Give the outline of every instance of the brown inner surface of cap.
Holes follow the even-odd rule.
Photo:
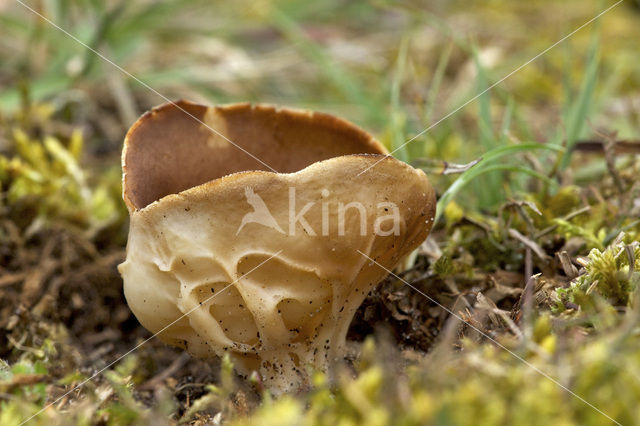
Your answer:
[[[339,156],[351,154],[386,154],[385,149],[366,132],[338,118],[325,114],[290,110],[261,105],[237,104],[221,107],[209,107],[181,101],[176,104],[166,104],[144,115],[131,128],[125,141],[125,154],[123,159],[125,199],[138,210],[167,195],[179,192],[235,172],[254,170],[272,171],[267,165],[281,173],[296,172],[316,162]],[[232,142],[228,141],[197,121],[194,117],[204,122]]]

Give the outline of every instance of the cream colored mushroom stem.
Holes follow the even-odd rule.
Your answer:
[[[185,348],[193,355],[206,358],[230,353],[240,374],[258,371],[267,386],[277,392],[296,391],[307,384],[307,367],[328,371],[343,357],[348,326],[364,298],[386,274],[382,268],[358,253],[362,251],[389,270],[425,239],[431,227],[435,208],[435,195],[424,173],[392,158],[383,156],[386,150],[367,133],[339,119],[328,115],[244,104],[209,108],[184,102],[180,105],[281,173],[261,171],[259,163],[171,105],[165,105],[142,117],[127,134],[123,156],[124,197],[132,215],[126,261],[120,266],[127,301],[141,324],[154,333],[177,319],[182,318],[159,336],[164,342]],[[359,173],[379,161],[377,165],[364,173]]]

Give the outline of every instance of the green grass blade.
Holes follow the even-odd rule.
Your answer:
[[[599,48],[600,38],[597,33],[593,39],[589,51],[584,81],[583,79],[580,90],[575,101],[570,107],[568,115],[568,121],[566,125],[566,145],[567,149],[560,162],[560,170],[564,170],[570,163],[572,148],[582,132],[589,115],[593,101],[594,90],[597,82],[600,58]]]
[[[480,141],[486,149],[493,149],[496,145],[496,139],[492,128],[491,107],[491,98],[490,91],[487,91],[477,98],[478,106],[479,122],[478,120]],[[473,57],[477,75],[476,78],[476,92],[480,93],[486,90],[489,86],[489,85],[486,75],[486,71],[481,62],[477,51],[474,47],[473,53]]]
[[[478,105],[478,133],[481,145],[487,150],[491,150],[497,146],[497,139],[494,133],[491,112],[491,96],[490,91],[486,91],[477,99]],[[500,198],[500,192],[503,179],[501,173],[496,172],[488,175],[482,185],[474,184],[476,193],[478,194],[478,203],[480,208],[489,208],[496,205]],[[486,75],[486,71],[481,62],[477,49],[473,47],[473,58],[476,70],[476,92],[481,93],[489,87],[489,83]]]
[[[552,182],[549,178],[535,171],[518,166],[508,165],[503,164],[491,165],[490,163],[502,157],[515,154],[521,152],[526,152],[538,149],[550,150],[558,152],[563,152],[564,148],[557,145],[533,143],[525,143],[523,144],[498,147],[486,153],[482,158],[481,163],[461,174],[439,199],[437,203],[436,218],[436,222],[440,217],[444,209],[449,202],[467,185],[483,174],[498,171],[514,171],[528,174],[547,182]],[[527,170],[525,173],[521,170]]]
[[[408,37],[402,39],[399,49],[391,89],[391,133],[392,135],[391,150],[394,154],[394,156],[402,161],[407,162],[409,158],[405,141],[405,135],[403,131],[405,121],[405,117],[401,107],[401,102],[400,102],[402,83],[404,79],[406,66],[408,46]]]
[[[273,6],[269,16],[272,25],[277,29],[297,47],[302,54],[317,65],[320,72],[346,97],[348,101],[366,109],[369,121],[383,124],[387,118],[379,104],[364,90],[360,82],[355,78],[337,62],[332,59],[323,49],[310,39],[297,23],[284,13]]]
[[[505,109],[501,126],[499,135],[500,145],[504,145],[508,143],[508,133],[511,126],[514,110],[514,102],[512,97],[509,97]]]
[[[436,213],[435,222],[437,222],[441,216],[446,206],[463,188],[475,179],[483,175],[497,171],[507,171],[520,173],[529,175],[545,182],[550,185],[558,185],[558,183],[545,175],[528,168],[521,166],[502,164],[494,164],[477,169],[473,169],[475,172],[464,178],[460,178],[455,181],[439,199],[436,206]]]
[[[438,94],[447,68],[454,45],[451,41],[443,50],[440,55],[431,83],[425,106],[425,113],[424,115],[426,123],[431,123],[433,116],[433,112]]]
[[[509,155],[521,152],[525,152],[539,149],[556,151],[557,152],[564,152],[565,148],[559,145],[535,143],[523,143],[518,145],[501,146],[486,153],[482,156],[482,164],[486,164],[491,161]]]

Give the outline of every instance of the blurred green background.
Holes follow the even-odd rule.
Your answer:
[[[252,2],[168,1],[32,1],[28,5],[171,100],[183,98],[210,104],[242,101],[263,102],[321,110],[342,116],[370,130],[392,150],[433,124],[437,125],[394,153],[401,159],[419,164],[423,158],[465,163],[498,146],[522,142],[547,142],[571,145],[581,138],[615,132],[618,139],[636,139],[640,116],[637,27],[640,21],[639,3],[627,0],[447,119],[439,120],[613,4],[606,1],[397,1],[250,1]],[[0,111],[14,111],[24,102],[47,101],[56,115],[82,130],[94,154],[117,154],[124,132],[142,112],[164,100],[16,2],[3,1],[0,17]],[[490,189],[476,188],[465,202],[489,209],[521,187],[521,177],[515,176],[511,185],[501,185],[497,174],[489,173]],[[441,193],[452,180],[444,179]],[[535,155],[544,164],[546,154]],[[550,173],[543,165],[538,172]]]

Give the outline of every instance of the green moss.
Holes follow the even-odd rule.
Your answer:
[[[14,127],[11,132],[12,154],[0,156],[0,188],[2,196],[1,200],[8,208],[7,215],[18,223],[43,226],[49,226],[57,223],[76,227],[86,232],[88,236],[92,236],[106,228],[121,225],[126,219],[127,214],[120,199],[121,188],[119,171],[116,166],[104,173],[92,173],[80,166],[84,143],[82,135],[79,131],[74,131],[68,140],[63,141],[50,135],[39,139],[31,137],[19,127]]]
[[[568,288],[557,288],[557,294],[560,301],[559,310],[565,308],[567,303],[574,303],[583,309],[599,311],[608,307],[598,301],[600,297],[604,298],[608,304],[615,306],[629,306],[632,296],[640,283],[640,248],[637,243],[631,244],[620,242],[607,247],[604,251],[593,248],[585,260],[581,261],[586,272],[574,280]]]

